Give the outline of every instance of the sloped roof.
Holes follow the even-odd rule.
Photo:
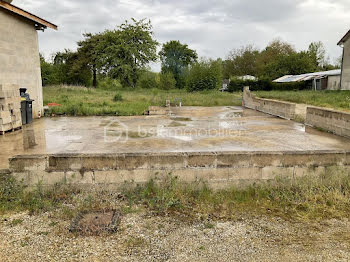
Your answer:
[[[345,35],[338,43],[338,45],[341,45],[347,41],[350,37],[350,29]]]
[[[34,23],[37,29],[46,29],[47,27],[57,30],[58,27],[55,25],[41,18],[30,13],[11,4],[0,0],[0,9],[6,10],[11,13],[15,15],[17,15],[26,19]]]
[[[339,69],[335,69],[337,70],[334,70],[319,72],[305,74],[297,75],[287,75],[277,79],[272,82],[282,83],[291,82],[305,81],[314,79],[318,79],[323,78],[329,76],[334,76],[341,75],[341,70]]]

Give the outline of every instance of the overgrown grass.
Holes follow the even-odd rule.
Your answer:
[[[301,103],[313,105],[323,107],[333,108],[334,109],[350,111],[350,91],[332,91],[328,90],[326,91],[263,91],[253,92],[259,97],[273,99],[288,101],[296,103]]]
[[[141,115],[147,110],[149,106],[165,106],[166,100],[170,100],[173,103],[176,98],[181,98],[183,106],[226,106],[241,105],[241,94],[237,93],[223,93],[215,90],[190,93],[185,90],[171,90],[149,89],[119,89],[115,91],[111,90],[75,87],[64,87],[55,86],[51,87],[44,87],[44,105],[51,103],[56,103],[62,106],[51,107],[51,113],[58,115],[82,116],[99,115],[117,115],[122,116]]]
[[[202,218],[221,219],[230,219],[243,214],[254,215],[270,215],[293,219],[313,220],[317,219],[350,217],[350,174],[344,171],[334,170],[326,175],[317,176],[308,176],[292,180],[279,178],[269,182],[256,184],[244,187],[232,187],[228,189],[215,191],[211,189],[204,183],[194,183],[188,184],[182,183],[170,175],[166,179],[149,181],[146,185],[125,184],[120,191],[101,190],[81,191],[69,185],[58,185],[48,190],[44,190],[39,186],[35,191],[26,191],[24,187],[18,183],[10,176],[2,176],[0,182],[0,213],[28,210],[33,214],[50,210],[59,210],[71,219],[79,211],[118,208],[128,213],[141,209],[149,210],[158,215],[178,215],[192,219]]]

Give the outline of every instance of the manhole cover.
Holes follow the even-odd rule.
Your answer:
[[[116,232],[120,223],[121,217],[121,212],[114,210],[108,210],[106,211],[99,211],[87,212],[89,211],[82,212],[77,216],[71,225],[69,231],[72,232],[77,232],[83,234],[91,234],[96,235],[105,232],[110,232],[108,233]]]

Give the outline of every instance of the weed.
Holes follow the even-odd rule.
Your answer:
[[[18,225],[23,223],[23,220],[21,219],[15,219],[11,221],[10,226],[13,227],[17,226]]]
[[[119,93],[115,94],[115,95],[113,99],[114,102],[119,102],[123,101],[122,95]]]

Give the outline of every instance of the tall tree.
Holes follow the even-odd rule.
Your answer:
[[[261,53],[257,61],[257,65],[259,74],[259,76],[264,76],[266,69],[266,67],[268,67],[270,63],[273,63],[278,59],[283,56],[288,56],[296,53],[296,52],[292,45],[279,39],[276,39],[269,43],[269,44]]]
[[[198,57],[196,51],[189,48],[187,44],[182,44],[178,41],[170,41],[162,45],[162,49],[159,53],[162,65],[161,66],[162,73],[172,73],[176,81],[176,88],[183,88],[185,85],[185,72],[189,65],[190,65],[197,61]]]
[[[99,70],[102,65],[101,59],[101,55],[100,51],[98,47],[103,40],[103,35],[99,34],[95,34],[87,33],[88,34],[83,34],[84,40],[78,42],[77,58],[74,65],[76,71],[87,67],[91,70],[92,78],[93,79],[92,83],[95,88],[97,87],[97,74]]]
[[[251,45],[246,46],[232,50],[224,64],[224,78],[228,78],[231,76],[237,76],[250,75],[257,76],[257,60],[260,53],[258,49]]]
[[[317,70],[329,70],[337,68],[337,66],[331,65],[328,57],[326,51],[324,44],[320,41],[316,42],[313,42],[309,45],[308,52],[317,68]]]
[[[157,53],[156,51],[158,43],[153,37],[151,21],[132,19],[132,23],[126,22],[119,26],[114,30],[107,30],[102,35],[102,39],[98,45],[98,51],[101,56],[101,69],[112,77],[115,78],[119,78],[124,86],[128,86],[135,87],[141,71],[148,63],[157,61]]]

